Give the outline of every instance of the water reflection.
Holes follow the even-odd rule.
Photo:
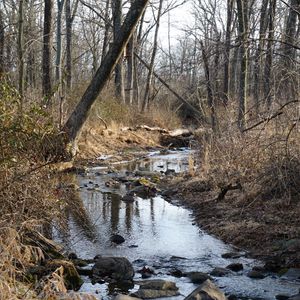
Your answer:
[[[173,268],[178,268],[184,272],[191,271],[209,272],[215,267],[223,267],[231,262],[222,258],[221,254],[232,250],[229,246],[202,231],[196,226],[192,225],[193,221],[189,210],[170,204],[160,197],[148,199],[135,198],[134,203],[126,203],[120,199],[126,192],[125,184],[108,188],[105,183],[118,175],[116,174],[105,174],[97,177],[93,169],[88,177],[78,177],[78,183],[82,188],[73,199],[66,216],[68,217],[68,234],[63,240],[64,245],[68,246],[70,250],[75,252],[82,258],[91,258],[98,254],[113,256],[125,256],[131,261],[142,259],[150,265],[156,267],[156,272],[161,273],[160,278],[176,281],[182,295],[186,295],[196,287],[184,279],[176,279],[167,275],[168,271]],[[285,284],[276,279],[269,277],[260,281],[251,280],[246,275],[255,262],[249,259],[242,258],[241,262],[245,265],[245,272],[242,276],[234,274],[233,276],[218,279],[218,286],[225,286],[228,291],[235,293],[242,291],[246,295],[260,296],[264,299],[271,299],[277,294],[286,292],[297,291],[293,284]],[[138,169],[157,172],[172,169],[176,172],[188,169],[187,161],[188,157],[186,152],[179,155],[169,154],[162,157],[158,156],[152,156],[150,161],[131,164],[128,168],[124,166],[118,166],[119,173],[124,175],[126,171],[134,172]],[[116,246],[110,242],[111,234],[120,234],[126,239],[124,244]],[[89,291],[94,290],[88,283],[81,289]],[[184,257],[184,260],[172,260],[171,256]],[[139,247],[129,247],[135,244]],[[62,241],[58,235],[57,240]],[[108,292],[113,287],[108,287]]]

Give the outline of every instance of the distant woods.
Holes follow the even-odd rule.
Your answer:
[[[235,108],[235,125],[243,132],[250,120],[264,117],[272,111],[276,105],[299,99],[300,72],[300,0],[200,0],[179,1],[169,0],[142,1],[106,0],[97,1],[87,0],[19,0],[2,0],[0,4],[0,80],[11,82],[19,92],[21,107],[29,102],[35,101],[54,114],[61,126],[68,121],[69,117],[80,99],[71,99],[74,94],[78,95],[78,88],[89,84],[101,68],[107,72],[102,87],[94,95],[89,109],[105,85],[112,90],[111,96],[117,98],[123,104],[145,112],[152,106],[163,106],[179,112],[186,121],[192,114],[191,105],[214,130],[218,130],[218,113],[227,107]],[[103,67],[111,53],[109,51],[120,42],[123,23],[129,10],[134,4],[139,10],[127,31],[128,36],[117,50],[119,54],[109,58],[117,60],[116,64],[111,60],[111,72]],[[174,42],[172,31],[174,27],[180,28],[182,24],[174,24],[172,11],[185,10],[191,21],[188,26],[182,26],[178,39]],[[165,35],[160,36],[161,27]]]

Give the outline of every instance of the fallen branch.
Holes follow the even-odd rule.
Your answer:
[[[287,106],[293,103],[296,103],[300,101],[298,100],[293,100],[291,101],[290,101],[281,106],[277,112],[270,116],[262,119],[262,120],[255,124],[243,130],[242,132],[246,132],[251,130],[264,123],[267,122],[267,123],[273,119],[283,114],[283,109]]]

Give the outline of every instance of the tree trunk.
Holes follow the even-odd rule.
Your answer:
[[[216,121],[215,110],[214,99],[211,81],[210,75],[210,71],[209,64],[206,52],[202,41],[199,43],[201,44],[203,63],[204,63],[205,77],[206,81],[207,97],[207,103],[210,110],[210,114],[211,124],[213,132],[215,132],[216,128]]]
[[[62,16],[64,4],[64,0],[57,0],[57,19],[56,38],[56,80],[57,84],[61,85],[61,67],[62,47]]]
[[[97,71],[92,80],[78,104],[66,123],[63,129],[66,134],[66,141],[69,143],[74,142],[79,134],[82,127],[88,116],[89,111],[91,107],[104,87],[119,59],[125,46],[128,42],[141,15],[146,7],[148,0],[135,0],[128,12],[124,22],[115,40]]]
[[[268,38],[266,54],[266,58],[264,74],[265,81],[264,82],[264,97],[267,104],[267,107],[270,108],[272,103],[272,96],[273,98],[271,86],[272,71],[273,53],[274,27],[274,23],[276,8],[276,0],[269,0],[269,27]]]
[[[25,3],[24,0],[20,0],[19,5],[18,26],[18,66],[19,70],[18,71],[19,75],[18,80],[18,87],[19,93],[21,100],[21,112],[23,108],[24,87],[25,83],[24,58],[24,7]]]
[[[254,70],[254,79],[253,92],[255,104],[256,115],[259,115],[260,99],[261,94],[260,91],[261,85],[260,85],[262,77],[261,74],[262,56],[262,52],[264,47],[267,28],[267,14],[268,4],[269,0],[263,0],[261,5],[260,14],[260,19],[259,38],[257,50],[255,55]]]
[[[241,131],[245,128],[246,124],[246,117],[247,95],[247,78],[248,56],[247,44],[248,40],[248,14],[247,10],[248,0],[237,0],[238,25],[239,36],[240,40],[240,72],[239,93],[239,97],[238,120],[238,126]]]
[[[131,37],[127,45],[126,55],[127,63],[127,78],[126,97],[126,102],[130,105],[134,104],[133,103],[133,95],[134,71],[134,54],[135,36],[135,32]]]
[[[116,66],[115,71],[115,79],[116,97],[122,101],[122,103],[125,103],[125,99],[124,78],[123,57],[121,57]],[[116,42],[118,37],[118,34],[120,30],[122,22],[122,0],[114,0],[112,5],[113,11],[113,28],[114,42]]]
[[[149,102],[151,94],[151,90],[153,78],[154,65],[157,51],[158,33],[160,25],[160,19],[162,10],[162,6],[163,0],[160,0],[157,14],[156,27],[154,37],[153,47],[151,59],[150,63],[150,67],[147,78],[145,91],[142,108],[142,112],[143,110],[144,112],[149,105]]]
[[[1,10],[0,13],[0,81],[3,74],[5,71],[4,61],[4,57],[5,39],[5,34],[4,25],[3,14]]]
[[[233,7],[234,1],[232,0],[228,0],[227,3],[227,21],[226,28],[225,49],[225,54],[224,73],[223,94],[223,102],[226,106],[228,104],[229,98],[230,77],[230,47],[231,41],[230,43],[231,35],[231,30],[233,11]]]
[[[105,18],[105,29],[103,41],[102,52],[101,59],[101,63],[102,63],[105,56],[106,55],[108,50],[109,34],[110,29],[111,25],[109,22],[109,14],[110,0],[106,0],[105,13],[104,20]]]
[[[67,90],[70,90],[72,86],[72,36],[72,22],[71,9],[71,5],[70,0],[66,0],[65,3],[65,11],[66,31],[66,84]]]
[[[42,78],[43,94],[45,103],[48,107],[51,103],[52,90],[51,77],[51,60],[52,38],[52,22],[53,4],[53,0],[45,0],[44,13],[44,20],[43,43],[43,50],[42,69],[43,75],[42,73]]]

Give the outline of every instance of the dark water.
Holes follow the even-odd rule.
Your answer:
[[[136,197],[134,203],[124,203],[120,196],[125,194],[127,190],[124,184],[107,187],[105,183],[118,176],[124,176],[126,171],[145,170],[159,172],[171,169],[177,172],[187,171],[189,155],[194,155],[189,151],[185,150],[164,155],[153,153],[146,159],[140,162],[126,163],[115,166],[117,172],[108,174],[106,169],[100,168],[91,168],[87,177],[78,176],[78,183],[80,187],[78,208],[80,217],[70,211],[67,234],[62,235],[57,233],[56,239],[61,242],[70,250],[76,252],[79,257],[89,259],[98,254],[110,256],[125,256],[132,262],[136,270],[146,264],[153,267],[157,275],[153,277],[175,281],[180,290],[181,296],[173,297],[179,300],[190,293],[196,286],[191,283],[188,278],[176,278],[167,274],[173,269],[177,268],[184,272],[194,271],[209,272],[215,267],[225,267],[232,262],[243,262],[245,271],[225,277],[215,279],[216,284],[226,292],[250,299],[274,299],[277,294],[293,294],[298,293],[299,283],[283,280],[273,275],[261,280],[250,279],[246,275],[250,268],[261,263],[248,258],[233,259],[222,259],[221,254],[234,250],[229,246],[209,235],[194,225],[191,211],[172,203],[167,202],[160,195],[149,200]],[[107,285],[92,285],[87,277],[80,291],[93,292],[99,299],[108,297],[109,289]],[[120,234],[127,240],[121,245],[115,245],[110,242],[111,234]],[[136,274],[136,279],[140,279],[140,274]]]

